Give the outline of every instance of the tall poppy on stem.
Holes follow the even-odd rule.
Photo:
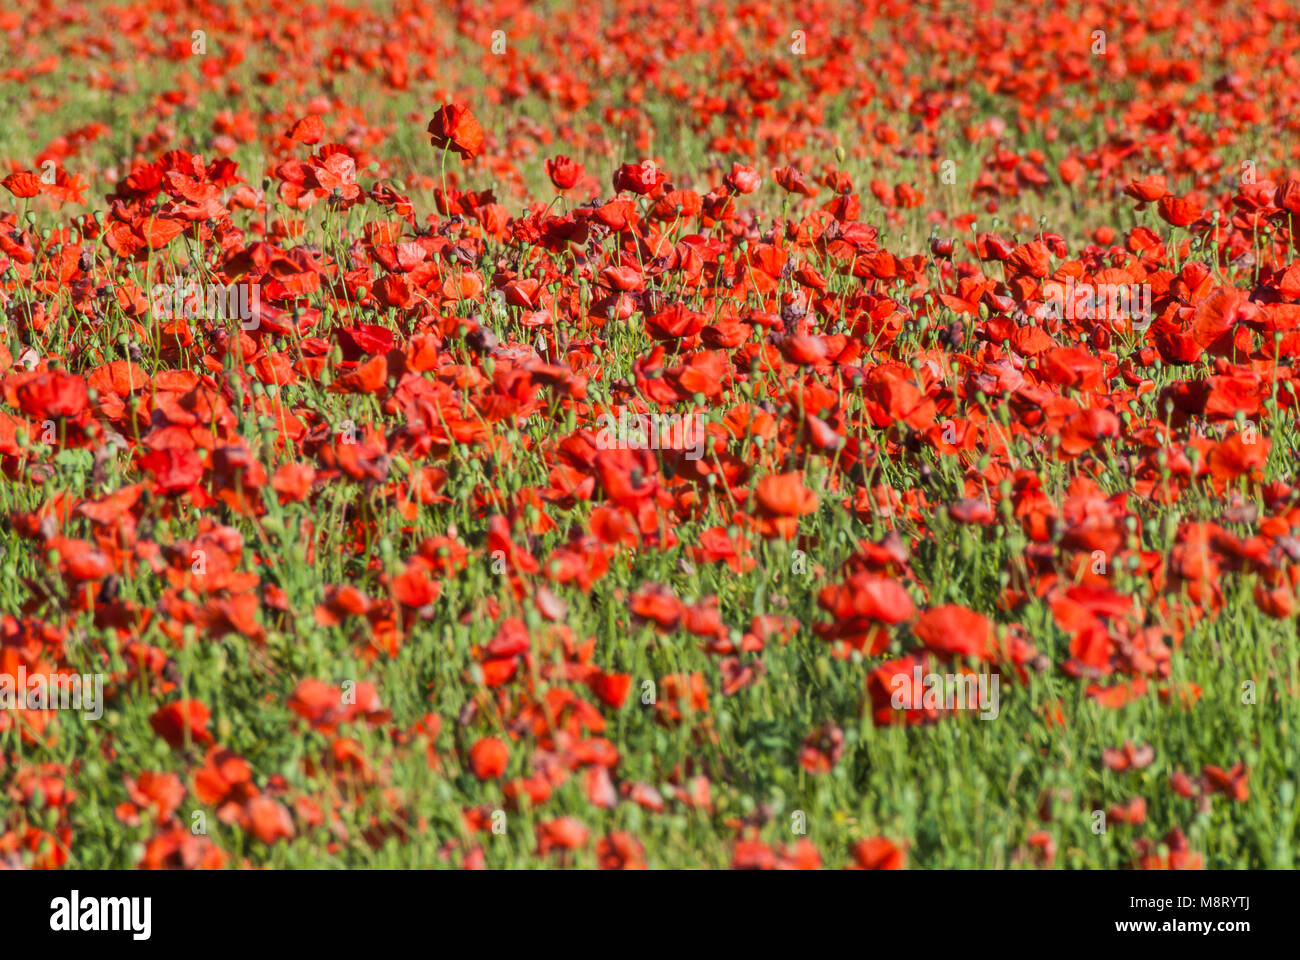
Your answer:
[[[428,125],[427,130],[431,137],[431,145],[442,150],[450,150],[471,161],[478,155],[482,148],[484,140],[484,131],[468,106],[454,103],[441,106]]]

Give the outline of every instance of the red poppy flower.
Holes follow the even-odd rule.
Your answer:
[[[959,605],[949,604],[927,610],[922,615],[913,629],[914,634],[929,650],[946,656],[963,656],[975,659],[989,659],[992,655],[993,628],[990,621],[981,614]]]
[[[290,839],[295,835],[292,820],[288,811],[281,803],[264,794],[251,799],[247,806],[247,813],[252,830],[263,843],[270,844],[279,839]]]
[[[742,194],[749,194],[758,189],[762,181],[761,175],[751,166],[734,163],[731,170],[724,179],[725,184],[731,189]]]
[[[451,103],[440,107],[428,125],[427,130],[431,137],[431,145],[440,150],[449,149],[470,161],[479,154],[484,144],[484,131],[468,106],[463,104]]]
[[[773,179],[787,192],[799,194],[808,197],[815,196],[817,191],[815,187],[808,184],[801,173],[792,167],[783,167],[773,171]]]
[[[760,505],[769,515],[791,517],[806,515],[815,511],[819,502],[816,494],[804,485],[802,475],[797,471],[778,475],[769,475],[760,480],[757,489],[757,496]]]
[[[150,718],[150,724],[154,731],[174,748],[182,748],[188,741],[203,744],[212,743],[212,735],[206,730],[210,715],[207,707],[202,702],[193,700],[180,700],[158,709]]]
[[[1201,208],[1187,199],[1167,195],[1159,199],[1157,209],[1162,219],[1176,227],[1186,226],[1196,221],[1201,215]]]
[[[646,869],[644,845],[631,834],[620,831],[614,831],[601,838],[597,844],[596,851],[599,868],[607,870],[641,870]]]
[[[505,743],[493,736],[479,739],[472,747],[469,754],[470,767],[476,777],[482,780],[497,779],[504,775],[508,761],[509,752]]]
[[[1125,194],[1144,203],[1155,202],[1168,194],[1165,176],[1153,175],[1139,181],[1134,179],[1124,190]]]
[[[146,845],[138,865],[140,869],[159,870],[163,869],[210,870],[219,870],[226,866],[228,859],[227,854],[214,845],[207,837],[193,834],[190,827],[177,824],[150,838]]]
[[[311,145],[320,141],[324,135],[324,127],[320,116],[312,113],[295,122],[286,135],[289,139],[305,144]]]
[[[551,159],[546,160],[544,165],[546,172],[552,183],[557,189],[562,191],[570,189],[575,185],[584,173],[584,167],[563,154]]]
[[[601,672],[595,675],[589,682],[591,689],[600,701],[615,709],[619,709],[623,706],[630,688],[632,679],[631,674],[610,674]]]
[[[16,197],[20,199],[25,199],[33,197],[39,194],[42,188],[41,180],[34,174],[29,171],[19,171],[0,179],[0,186],[3,186]]]
[[[1249,799],[1248,775],[1243,762],[1239,762],[1229,770],[1207,764],[1202,769],[1208,791],[1221,793],[1235,800],[1244,802]]]
[[[590,831],[581,823],[572,817],[565,816],[539,824],[537,829],[538,839],[538,855],[545,855],[555,850],[568,851],[575,850],[586,845]]]
[[[20,385],[17,391],[18,403],[24,414],[33,418],[71,418],[77,416],[88,407],[88,393],[86,381],[81,376],[58,370],[52,370],[41,373]]]
[[[906,861],[903,849],[884,837],[873,837],[856,842],[850,850],[854,863],[849,869],[882,870],[902,870]]]
[[[167,447],[162,449],[154,450],[139,458],[138,463],[140,469],[154,476],[155,491],[166,494],[174,494],[184,492],[194,487],[203,478],[204,466],[196,451],[186,447]]]

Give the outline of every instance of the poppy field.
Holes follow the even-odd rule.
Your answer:
[[[723,2],[32,2],[0,11],[0,724],[0,867],[19,869],[472,868],[1240,869],[1294,867],[1300,833],[1300,493],[1295,472],[1300,441],[1300,8],[1283,2]]]

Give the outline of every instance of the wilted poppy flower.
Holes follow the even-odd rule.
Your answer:
[[[821,727],[811,732],[803,741],[799,755],[800,765],[809,772],[815,774],[826,774],[838,763],[844,752],[844,731],[830,720]]]

